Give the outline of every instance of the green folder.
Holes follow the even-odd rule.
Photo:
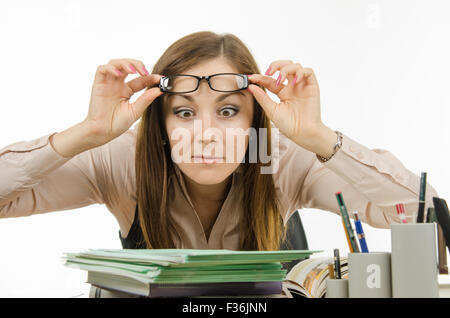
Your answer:
[[[175,249],[91,249],[81,253],[65,253],[66,266],[84,270],[124,276],[146,283],[192,283],[215,282],[245,282],[268,281],[279,281],[285,279],[286,271],[280,263],[305,258],[312,254],[319,251],[299,250],[273,251],[247,251],[213,250]]]
[[[80,253],[76,253],[76,255],[87,258],[115,260],[125,262],[130,262],[142,264],[158,264],[164,266],[182,267],[187,266],[222,265],[229,264],[246,264],[276,262],[288,262],[293,260],[306,258],[313,253],[322,251],[299,250],[255,251],[212,250],[186,249],[94,249],[90,249],[86,252]]]

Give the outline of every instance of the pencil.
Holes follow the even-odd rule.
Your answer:
[[[345,231],[347,232],[350,243],[351,248],[350,249],[351,252],[355,253],[360,252],[359,247],[356,241],[355,235],[351,224],[350,222],[348,213],[341,192],[336,192],[336,196],[343,220],[344,226]]]
[[[420,185],[419,202],[419,206],[417,216],[417,223],[423,223],[424,221],[424,213],[425,203],[426,183],[427,172],[422,172],[421,174]]]
[[[347,241],[349,248],[350,252],[352,253],[354,252],[353,247],[351,243],[349,235],[347,229],[346,231],[346,227],[344,219],[342,217],[342,222],[344,229],[344,233],[345,231]]]
[[[333,264],[328,264],[328,268],[329,276],[330,279],[335,279]]]

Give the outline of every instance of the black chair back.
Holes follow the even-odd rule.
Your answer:
[[[289,219],[286,225],[287,228],[286,239],[282,244],[280,250],[308,250],[308,244],[306,236],[300,216],[299,211],[295,211]],[[289,272],[297,263],[305,259],[298,259],[290,262],[282,263],[283,267]]]

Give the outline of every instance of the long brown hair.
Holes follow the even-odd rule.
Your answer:
[[[174,170],[174,163],[171,158],[169,145],[164,146],[162,139],[168,140],[163,114],[163,95],[157,98],[145,111],[139,124],[136,145],[136,156],[135,160],[137,189],[137,198],[140,224],[146,248],[175,248],[171,235],[177,235],[173,221],[168,213],[169,193],[168,177]],[[240,242],[240,250],[278,250],[286,235],[280,213],[280,207],[273,181],[272,174],[260,174],[261,167],[269,165],[259,162],[249,163],[248,148],[243,163],[243,186],[244,191],[242,204],[244,211],[244,217],[241,223]],[[167,49],[154,66],[152,73],[168,75],[179,74],[195,65],[217,58],[224,58],[237,69],[239,73],[248,74],[260,73],[257,65],[251,53],[242,41],[233,34],[220,35],[212,32],[203,31],[190,34],[176,41]],[[257,140],[266,137],[268,155],[271,155],[270,122],[259,104],[254,99],[254,115],[252,127],[256,128]],[[267,132],[266,136],[259,136],[259,128],[265,128]]]

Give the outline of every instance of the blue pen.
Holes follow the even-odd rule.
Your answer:
[[[357,210],[353,212],[354,216],[354,222],[361,249],[361,252],[365,253],[369,253],[368,248],[366,243],[365,234],[364,234],[361,221],[359,219]]]

